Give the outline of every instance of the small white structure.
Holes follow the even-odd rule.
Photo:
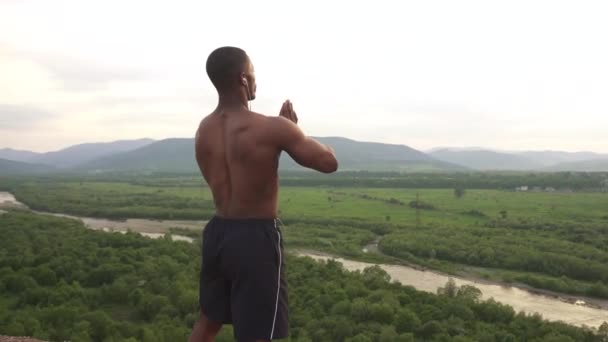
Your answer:
[[[515,190],[518,191],[522,192],[527,191],[528,191],[529,187],[527,186],[519,186],[518,188],[517,186]]]
[[[576,300],[575,305],[581,306],[585,306],[586,304],[586,302],[582,300]]]

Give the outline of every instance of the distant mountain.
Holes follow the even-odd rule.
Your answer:
[[[40,153],[29,151],[21,150],[17,150],[9,148],[0,149],[0,158],[15,161],[28,162],[40,155]]]
[[[579,162],[600,159],[608,159],[608,155],[591,152],[574,152],[552,151],[526,151],[522,152],[511,152],[514,154],[531,159],[545,166],[550,166],[562,163]]]
[[[430,156],[443,161],[479,170],[532,170],[541,168],[545,165],[531,158],[514,154],[487,150],[464,150],[460,149],[454,150],[446,148],[447,149],[436,150],[430,153]]]
[[[57,151],[44,153],[28,160],[28,162],[51,165],[58,168],[67,169],[96,159],[105,156],[134,150],[152,143],[155,140],[149,139],[140,139],[136,140],[123,140],[106,143],[88,143],[76,145]]]
[[[462,152],[460,151],[477,151],[481,150],[494,151],[498,152],[495,150],[489,149],[481,147],[474,146],[470,147],[449,147],[445,146],[443,147],[435,147],[425,151],[423,152],[430,154],[434,152],[445,150]]]
[[[343,171],[350,170],[385,171],[385,170],[400,171],[462,171],[468,168],[437,160],[420,151],[404,145],[400,145],[371,142],[362,142],[340,137],[315,137],[320,142],[330,146],[335,150],[339,164],[339,169]],[[285,153],[282,156],[280,165],[282,169],[286,170],[303,168],[297,164]]]
[[[545,171],[563,171],[586,172],[608,172],[608,158],[604,159],[597,159],[581,161],[561,163],[547,168],[546,167]]]
[[[46,165],[38,164],[27,163],[23,162],[4,159],[0,159],[0,175],[26,174],[31,174],[49,172],[53,172],[57,170],[54,167]]]
[[[99,171],[153,171],[176,172],[194,172],[198,171],[198,166],[196,165],[194,151],[194,142],[192,138],[172,138],[155,142],[134,150],[126,152],[103,157],[81,164],[76,168],[80,170]]]
[[[350,170],[437,171],[451,171],[466,170],[462,167],[436,160],[421,152],[403,145],[396,145],[364,142],[360,142],[344,138],[328,137],[330,138],[316,138],[321,142],[329,145],[336,150],[341,170]],[[176,138],[159,141],[129,152],[103,157],[79,166],[80,170],[97,171],[145,171],[184,172],[199,172],[194,157],[194,140],[187,138]],[[287,154],[283,153],[280,162],[280,169],[285,170],[302,169]]]
[[[435,148],[425,153],[407,146],[372,142],[362,142],[340,137],[318,137],[319,142],[332,146],[338,156],[339,170],[392,171],[417,172],[433,172],[477,170],[486,171],[494,170],[517,171],[605,171],[608,155],[590,152],[537,151],[500,151],[473,147],[449,148]],[[34,170],[78,171],[95,172],[122,171],[199,172],[194,157],[194,143],[192,138],[173,138],[159,141],[155,141],[151,139],[125,140],[106,143],[89,143],[76,145],[54,152],[41,153],[15,150],[8,148],[0,149],[0,159],[4,159],[4,169],[18,170],[22,169],[30,173]],[[280,160],[280,170],[303,170],[284,152]],[[25,163],[25,165],[8,165],[7,160]],[[44,169],[41,164],[53,167]]]
[[[525,171],[539,171],[556,167],[556,170],[560,170],[561,164],[565,163],[564,167],[577,167],[574,165],[568,166],[569,163],[578,162],[589,162],[593,160],[597,160],[608,159],[608,154],[603,154],[591,152],[538,151],[504,151],[470,147],[458,148],[449,148],[436,148],[429,150],[428,154],[437,159],[472,168],[478,170],[502,170]]]

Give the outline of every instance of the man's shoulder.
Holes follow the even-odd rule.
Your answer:
[[[199,123],[199,128],[206,126],[211,122],[215,121],[218,117],[218,113],[214,112],[208,114],[201,119]]]
[[[255,118],[254,131],[257,133],[255,134],[260,140],[258,141],[277,146],[284,146],[287,141],[294,135],[294,124],[289,120],[280,116],[270,116],[258,113],[252,113]]]
[[[293,123],[288,119],[281,116],[272,115],[274,116],[267,115],[260,113],[254,112],[250,112],[254,117],[257,120],[262,124],[272,126],[270,127],[283,128]]]
[[[255,119],[260,121],[261,122],[270,123],[274,117],[272,116],[266,115],[262,113],[251,111],[249,111],[249,114]]]
[[[250,112],[256,124],[258,124],[260,128],[265,129],[275,130],[279,130],[286,129],[286,125],[289,125],[289,120],[279,116],[271,116],[260,113],[254,112]]]

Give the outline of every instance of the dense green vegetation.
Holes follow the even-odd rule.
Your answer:
[[[20,183],[14,189],[14,196],[34,210],[64,213],[84,216],[112,218],[170,218],[191,219],[210,218],[214,211],[213,203],[210,191],[206,188],[197,188],[193,187],[185,188],[174,187],[169,189],[163,188],[134,185],[126,183],[92,182],[63,182],[41,181]]]
[[[606,245],[608,226],[598,226],[591,234],[578,238],[584,234],[580,231],[566,229],[558,231],[540,232],[534,229],[515,232],[510,228],[465,227],[457,230],[439,227],[402,230],[386,236],[380,243],[380,248],[384,253],[415,262],[415,257],[422,258],[446,260],[458,263],[489,268],[522,271],[518,273],[505,273],[503,279],[509,281],[517,281],[541,288],[596,297],[608,298],[608,249]],[[580,240],[592,238],[595,234],[602,235],[601,239],[584,243]]]
[[[3,237],[0,241],[0,334],[27,335],[54,341],[185,341],[197,316],[197,285],[200,262],[200,245],[163,239],[153,240],[134,234],[107,233],[85,229],[79,221],[18,211],[0,215],[0,227]],[[457,288],[450,283],[436,296],[390,282],[386,273],[376,266],[362,272],[348,273],[335,261],[323,265],[306,258],[291,257],[287,259],[290,302],[291,341],[596,341],[602,341],[602,337],[595,335],[590,331],[559,323],[547,323],[537,316],[529,317],[494,301],[480,302],[475,288]],[[226,326],[217,341],[232,341],[231,328]]]
[[[373,261],[410,262],[458,274],[472,274],[502,281],[524,283],[534,287],[608,299],[608,193],[596,191],[526,191],[476,189],[462,186],[476,179],[468,174],[404,175],[385,173],[346,173],[337,178],[300,173],[287,173],[283,182],[299,182],[297,186],[282,186],[280,194],[280,216],[288,228],[285,239],[289,246],[326,252],[353,258]],[[21,201],[38,210],[109,218],[206,219],[213,215],[212,195],[200,178],[166,174],[146,177],[124,175],[121,182],[118,175],[34,178],[13,178],[0,180],[0,188],[9,190]],[[572,187],[577,184],[603,184],[606,174],[482,174],[478,175],[481,183],[493,181],[497,184],[541,184],[558,188],[559,181]],[[442,185],[450,179],[452,187],[441,189],[422,189],[375,187],[361,187],[352,179],[361,179],[365,182],[404,181],[419,181],[430,186]],[[364,254],[361,249],[373,240],[380,240],[379,247],[383,255]],[[331,179],[351,182],[351,186],[331,182],[316,186],[300,186],[309,182],[325,182]]]
[[[608,172],[483,172],[427,173],[374,172],[364,171],[343,171],[333,174],[322,174],[306,171],[280,171],[280,178],[281,186],[300,186],[304,187],[315,186],[341,187],[406,188],[431,188],[494,189],[511,190],[521,186],[538,187],[543,189],[550,187],[560,190],[587,191],[608,191]],[[37,176],[38,180],[46,180],[51,182],[80,180],[85,181],[126,182],[136,185],[145,185],[157,187],[167,186],[171,187],[178,186],[186,187],[190,186],[200,186],[204,183],[199,173],[157,173],[132,171],[134,172],[108,172],[96,174],[74,173],[55,174],[51,176]],[[16,181],[30,180],[30,176],[21,177],[14,176],[0,176],[0,189]]]
[[[409,173],[387,172],[342,172],[330,175],[301,172],[284,172],[281,180],[282,185],[299,186],[320,186],[343,187],[406,188],[437,188],[494,189],[512,190],[520,186],[538,187],[543,189],[550,187],[557,189],[578,191],[583,190],[597,191],[602,189],[606,191],[608,186],[604,183],[608,178],[608,172],[587,173],[583,172],[564,172],[544,173],[522,172],[470,172],[448,173]]]

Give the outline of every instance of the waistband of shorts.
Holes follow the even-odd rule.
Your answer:
[[[209,222],[215,222],[223,224],[231,225],[235,226],[250,225],[277,226],[281,225],[280,224],[280,219],[276,218],[228,218],[222,217],[218,215],[214,215]]]

